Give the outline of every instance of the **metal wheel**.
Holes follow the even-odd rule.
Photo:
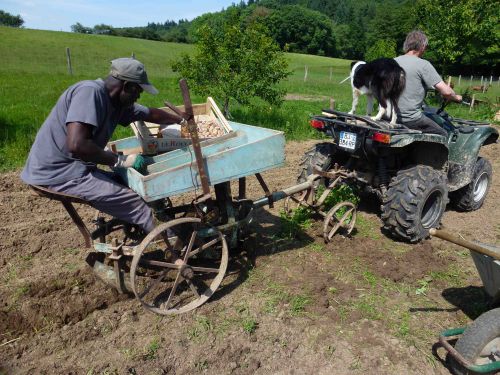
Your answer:
[[[489,184],[489,176],[487,172],[483,172],[479,177],[474,185],[473,194],[473,198],[474,202],[478,202],[482,200],[486,194],[488,190]]]
[[[314,205],[314,200],[315,192],[313,188],[307,189],[301,192],[287,197],[284,201],[284,210],[287,215],[292,214],[295,209],[304,204],[305,206],[310,205]]]
[[[347,236],[351,233],[355,225],[356,217],[356,208],[354,204],[350,202],[346,201],[338,204],[331,208],[327,214],[324,221],[323,231],[323,235],[325,242],[330,242],[334,235],[341,229],[343,229]]]
[[[153,312],[164,315],[179,314],[189,311],[201,305],[209,299],[218,288],[225,274],[228,263],[228,249],[226,241],[221,232],[215,228],[205,224],[198,218],[179,218],[160,225],[146,236],[135,252],[130,269],[132,289],[135,295],[144,307]],[[163,240],[168,236],[168,241]]]

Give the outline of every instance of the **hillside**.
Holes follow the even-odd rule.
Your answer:
[[[195,47],[186,44],[170,43],[120,37],[0,27],[0,54],[2,58],[0,71],[0,169],[8,169],[21,166],[37,131],[59,96],[68,86],[77,81],[85,79],[94,79],[107,76],[110,60],[117,57],[130,56],[132,53],[145,64],[150,79],[160,91],[159,96],[143,95],[139,102],[144,105],[161,107],[165,98],[174,103],[181,103],[181,97],[177,82],[179,78],[172,72],[170,64],[184,53],[189,53]],[[332,79],[339,80],[347,74],[349,61],[330,58],[296,54],[288,54],[291,70],[295,72],[286,83],[287,89],[292,92],[314,93],[318,95],[331,95],[331,82],[323,78],[329,74],[330,66],[335,69]],[[69,75],[66,59],[66,47],[70,47],[73,75]],[[308,83],[304,84],[303,80],[305,64],[310,71]],[[307,113],[313,109],[307,109],[301,122],[307,127]],[[206,100],[192,92],[194,102]]]

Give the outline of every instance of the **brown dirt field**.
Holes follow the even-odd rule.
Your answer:
[[[317,222],[293,241],[279,236],[281,201],[272,209],[260,209],[251,227],[252,233],[239,252],[232,255],[229,274],[213,298],[196,310],[179,316],[161,317],[145,311],[135,299],[119,295],[96,279],[85,261],[86,253],[81,236],[60,204],[34,196],[18,178],[18,172],[0,176],[0,374],[362,374],[450,374],[442,361],[443,348],[433,355],[433,347],[441,330],[465,325],[485,310],[488,301],[468,251],[437,239],[428,240],[416,245],[395,242],[381,234],[377,203],[362,202],[355,234],[350,238],[337,238],[326,246],[320,236],[322,222]],[[496,207],[500,196],[500,145],[491,145],[482,152],[492,162],[495,178],[485,205],[477,212],[465,213],[448,210],[443,219],[444,226],[468,239],[498,244],[500,240],[500,210]],[[300,158],[315,141],[287,143],[287,166],[262,174],[270,188],[276,190],[294,184]],[[249,196],[257,199],[263,195],[256,180],[250,178]],[[78,207],[87,224],[95,214],[89,207]]]

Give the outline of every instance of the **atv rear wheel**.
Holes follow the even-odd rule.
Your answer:
[[[438,226],[446,207],[448,191],[445,177],[443,173],[429,166],[419,165],[399,171],[390,184],[382,203],[382,219],[384,223],[384,229],[400,239],[412,242],[417,242],[427,237],[430,229]]]
[[[456,191],[450,194],[450,198],[453,205],[458,209],[464,211],[471,211],[479,209],[483,204],[489,190],[492,178],[492,167],[489,161],[479,156],[474,166],[471,182],[467,185]]]
[[[300,164],[302,168],[299,173],[297,180],[298,184],[299,183],[305,182],[310,175],[314,174],[314,169],[316,168],[322,171],[326,171],[329,170],[332,164],[332,155],[334,151],[334,145],[330,143],[325,142],[316,144],[315,147],[307,151],[304,156]],[[323,178],[320,180],[316,180],[325,185],[327,185]]]

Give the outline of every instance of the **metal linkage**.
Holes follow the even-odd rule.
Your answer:
[[[322,171],[316,168],[313,175],[308,176],[307,181],[302,183],[274,193],[258,200],[254,201],[253,206],[255,208],[264,206],[274,201],[285,199],[285,212],[292,213],[292,201],[298,207],[302,206],[310,209],[324,218],[324,222],[323,229],[325,242],[330,242],[335,234],[342,230],[348,235],[351,233],[355,225],[356,217],[356,208],[353,203],[347,201],[338,203],[327,212],[324,211],[325,202],[329,194],[344,180],[356,177],[356,173],[348,170],[335,164],[331,170],[327,171]],[[322,179],[331,181],[318,199],[316,193],[318,184],[317,180]]]

